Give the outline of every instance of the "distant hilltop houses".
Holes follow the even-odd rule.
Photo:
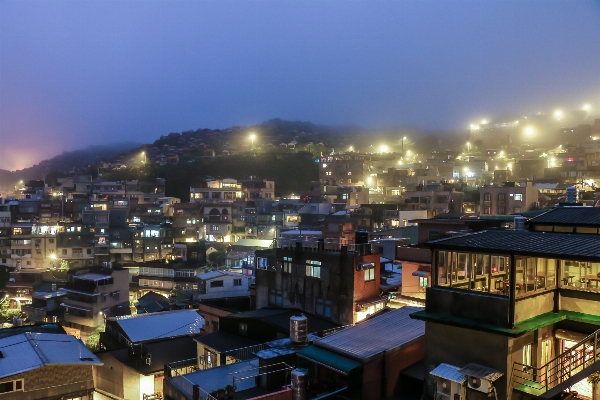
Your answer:
[[[284,140],[275,135],[268,146],[262,137],[233,138],[243,130],[174,132],[114,162],[99,162],[95,174],[71,173],[51,181],[35,180],[18,182],[0,201],[0,350],[0,397],[35,399],[83,398],[114,399],[317,399],[480,399],[492,397],[515,400],[572,398],[593,399],[600,393],[597,375],[600,325],[600,204],[597,190],[600,122],[569,136],[588,135],[576,145],[533,146],[512,141],[484,147],[485,133],[518,129],[515,123],[472,126],[472,140],[459,149],[420,148],[404,136],[394,147],[326,151],[309,126]],[[173,164],[243,152],[249,160],[271,150],[281,159],[284,152],[314,151],[307,159],[315,176],[309,184],[285,196],[276,195],[282,180],[249,174],[242,178],[197,176],[181,189],[187,198],[172,197],[168,179],[113,179],[121,169],[145,169],[139,166]],[[292,179],[299,170],[279,171]]]

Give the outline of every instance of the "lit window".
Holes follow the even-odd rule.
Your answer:
[[[283,272],[288,273],[292,273],[292,257],[283,257]]]
[[[321,261],[311,260],[307,260],[306,263],[306,276],[317,278],[321,278],[320,270],[321,272]]]
[[[514,194],[514,200],[517,201],[522,201],[522,194]]]

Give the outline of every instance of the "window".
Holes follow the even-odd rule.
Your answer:
[[[507,213],[505,213],[505,208],[503,207],[498,207],[498,213],[499,215],[503,215]]]
[[[214,231],[218,231],[219,230],[219,226],[218,225],[214,225],[214,224],[210,226],[210,230],[214,232]]]
[[[505,201],[505,193],[499,193],[498,196],[498,201]]]
[[[211,288],[216,287],[223,287],[223,280],[213,280],[212,282],[211,280],[210,286]]]
[[[327,317],[331,317],[331,301],[320,299],[316,299],[315,310],[315,314],[320,315]]]
[[[532,344],[528,344],[523,347],[522,352],[522,363],[526,365],[532,365]]]
[[[50,240],[49,238],[49,243],[52,244],[54,243],[54,239],[52,237]]]
[[[347,200],[348,198],[348,194],[346,193],[344,194],[342,194],[342,199]]]
[[[491,201],[491,193],[484,193],[484,201]]]
[[[257,268],[264,269],[268,269],[268,262],[267,258],[257,257]]]
[[[62,255],[65,256],[67,255],[67,249],[62,249]]]
[[[545,365],[551,360],[552,352],[552,339],[547,339],[542,342],[542,350],[541,361],[541,365]]]
[[[233,286],[242,286],[242,279],[234,279],[233,282]]]
[[[0,394],[3,393],[8,393],[16,391],[22,391],[23,389],[24,383],[23,379],[18,379],[20,380],[8,381],[7,381],[0,383]]]
[[[273,289],[271,289],[269,295],[269,304],[271,305],[282,306],[282,301],[283,297],[282,295],[282,291]]]
[[[284,273],[292,273],[292,257],[283,257],[283,264],[282,268]]]
[[[517,201],[522,201],[522,194],[514,194],[514,200]]]
[[[92,254],[92,250],[88,248],[87,250],[86,248],[86,253],[87,255],[91,255]]]
[[[364,264],[363,267],[364,277],[364,281],[371,281],[375,280],[375,265],[370,263],[368,264]]]
[[[428,287],[428,282],[429,278],[427,277],[419,277],[419,286],[422,287]]]
[[[484,214],[486,215],[490,215],[491,211],[490,207],[484,207]]]
[[[321,276],[321,261],[313,260],[306,260],[306,276],[309,276],[315,278],[320,278]]]

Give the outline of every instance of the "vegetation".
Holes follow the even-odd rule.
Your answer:
[[[92,332],[89,336],[87,342],[86,340],[86,345],[90,350],[95,351],[100,350],[99,345],[100,333],[105,331],[105,324],[103,323],[102,325]]]

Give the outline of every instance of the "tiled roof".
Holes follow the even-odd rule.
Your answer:
[[[502,254],[537,255],[543,254],[547,258],[593,259],[600,258],[600,235],[573,234],[522,231],[510,230],[500,230],[498,231],[485,231],[442,239],[428,242],[429,246],[438,249],[473,251],[483,251],[496,252]]]
[[[530,220],[529,223],[542,224],[562,224],[575,225],[596,226],[600,226],[600,207],[568,206],[563,207],[559,207],[546,212]]]
[[[361,360],[366,361],[372,357],[384,351],[395,349],[407,344],[425,335],[425,323],[410,318],[410,314],[423,309],[416,307],[403,307],[399,309],[392,309],[372,318],[320,339],[314,341],[314,345],[327,348],[337,353]]]

